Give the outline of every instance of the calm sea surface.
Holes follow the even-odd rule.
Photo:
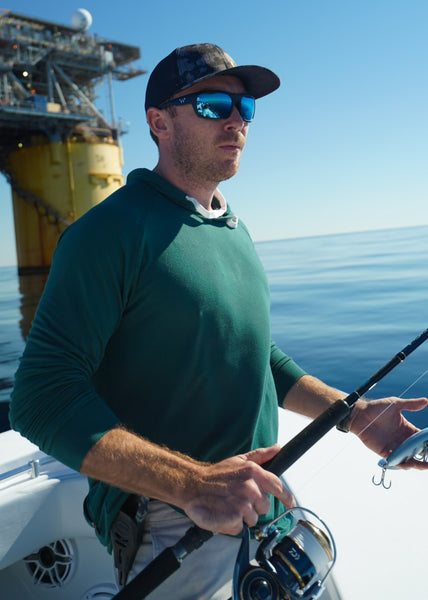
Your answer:
[[[272,297],[272,336],[278,345],[310,373],[349,393],[357,388],[399,351],[428,327],[428,227],[414,228],[257,243],[257,249],[268,274]],[[5,427],[7,404],[18,362],[45,279],[39,276],[18,277],[15,266],[0,269],[0,410],[0,429]],[[390,396],[418,397],[428,395],[428,345],[427,341],[371,391],[370,397]],[[428,427],[428,409],[416,414],[407,416],[420,427]]]

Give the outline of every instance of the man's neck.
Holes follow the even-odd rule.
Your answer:
[[[208,211],[212,210],[219,207],[213,206],[213,200],[215,204],[214,193],[217,188],[217,184],[208,182],[202,185],[192,181],[170,169],[165,169],[159,162],[153,170],[153,171],[175,186],[180,189],[189,196],[195,199]]]

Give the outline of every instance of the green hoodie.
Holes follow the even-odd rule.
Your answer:
[[[120,422],[149,439],[204,461],[215,461],[277,442],[278,404],[304,372],[271,342],[269,290],[267,280],[247,230],[229,209],[222,217],[205,220],[185,194],[148,169],[138,169],[129,175],[127,184],[68,228],[59,240],[50,274],[15,380],[10,415],[12,426],[51,455],[78,471],[87,452],[104,434]],[[126,494],[99,482],[92,482],[86,508],[103,542],[108,544],[108,528]],[[280,509],[276,506],[261,522],[269,520]]]

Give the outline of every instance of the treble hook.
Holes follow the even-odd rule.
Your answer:
[[[388,486],[385,483],[385,475],[387,469],[396,469],[402,464],[411,459],[417,460],[421,462],[428,462],[428,428],[419,431],[408,438],[403,443],[390,453],[387,459],[382,459],[378,462],[378,466],[382,468],[382,473],[380,481],[376,482],[374,476],[372,479],[373,484],[378,485],[382,485],[385,489],[389,489],[391,486],[391,481]]]
[[[382,485],[384,489],[390,489],[390,488],[392,484],[390,480],[389,485],[386,485],[385,480],[386,473],[387,469],[387,466],[383,466],[385,467],[382,467],[382,471],[380,480],[377,483],[375,480],[375,475],[373,475],[372,479],[372,483],[377,486],[378,486]]]

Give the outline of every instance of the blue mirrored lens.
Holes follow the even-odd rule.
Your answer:
[[[253,119],[255,110],[255,101],[252,97],[239,94],[230,94],[218,92],[220,93],[202,93],[197,96],[196,103],[196,110],[199,115],[204,118],[215,119],[225,119],[231,116],[234,104],[236,104],[243,120],[250,121]]]
[[[255,98],[247,96],[242,96],[240,103],[240,114],[244,121],[250,121],[254,118],[255,108]]]
[[[196,105],[198,114],[202,117],[213,119],[221,119],[229,117],[232,111],[232,107],[233,105],[231,97],[222,93],[214,93],[210,94],[200,94],[197,99]]]

